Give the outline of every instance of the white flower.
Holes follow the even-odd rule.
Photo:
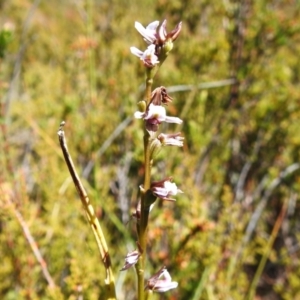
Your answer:
[[[178,189],[175,183],[171,182],[171,178],[167,178],[161,181],[151,183],[151,189],[153,194],[158,197],[162,199],[162,200],[175,201],[175,199],[171,198],[170,197],[170,196],[174,196],[178,194],[179,193],[184,193],[179,189]]]
[[[177,282],[173,282],[171,277],[169,273],[165,267],[163,267],[163,268],[149,279],[145,288],[156,292],[165,292],[175,288],[177,288],[178,284]]]
[[[155,46],[156,45],[152,44],[143,52],[135,47],[130,47],[130,49],[131,53],[140,58],[140,60],[142,60],[145,66],[149,67],[153,67],[154,65],[159,63],[158,58],[155,53]]]
[[[132,266],[136,264],[139,258],[140,254],[138,251],[139,250],[135,250],[127,254],[127,255],[125,259],[125,264],[121,270],[121,271],[126,270]]]
[[[159,21],[155,21],[151,23],[145,28],[144,28],[142,24],[138,22],[135,22],[135,27],[139,33],[143,36],[144,40],[150,45],[150,44],[154,44],[157,38],[157,28],[159,24]]]
[[[177,146],[182,147],[183,146],[183,142],[184,138],[179,135],[182,133],[178,132],[180,133],[170,134],[162,134],[164,133],[159,134],[157,138],[161,143],[162,145],[166,145]]]
[[[143,118],[145,120],[149,123],[154,124],[160,124],[161,122],[174,123],[181,124],[182,122],[181,118],[175,117],[171,117],[166,115],[166,109],[162,106],[155,105],[151,103],[148,108],[146,112],[143,113],[138,111],[134,113],[135,118],[139,119]]]

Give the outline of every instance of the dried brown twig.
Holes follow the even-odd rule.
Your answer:
[[[109,300],[116,299],[115,290],[115,285],[113,273],[112,271],[110,258],[106,241],[99,222],[95,214],[94,209],[82,184],[78,175],[76,171],[71,157],[68,150],[64,132],[63,127],[66,122],[62,122],[59,128],[58,135],[60,144],[64,157],[66,163],[75,186],[80,197],[82,203],[89,223],[91,227],[95,237],[101,257],[101,259],[106,271],[106,277],[105,281],[107,293],[106,299]]]
[[[47,282],[50,289],[54,289],[56,287],[53,279],[51,276],[47,267],[47,264],[32,234],[31,233],[29,228],[21,213],[17,208],[13,200],[12,199],[12,192],[10,188],[5,186],[3,183],[1,186],[0,184],[0,190],[3,202],[7,204],[9,209],[12,211],[20,225],[24,233],[25,237],[29,244],[42,270],[42,272]]]

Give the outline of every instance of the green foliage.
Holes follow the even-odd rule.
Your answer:
[[[233,78],[236,83],[212,88],[184,90],[171,94],[175,101],[168,107],[169,114],[178,116],[184,120],[183,126],[177,128],[185,137],[184,149],[161,150],[154,169],[154,179],[158,180],[171,175],[184,194],[174,203],[158,202],[150,215],[149,236],[150,260],[147,266],[147,276],[154,273],[161,265],[166,265],[174,280],[179,282],[178,289],[153,299],[246,299],[258,265],[263,257],[275,223],[284,204],[288,208],[256,289],[257,296],[290,299],[299,299],[299,196],[300,185],[299,168],[282,175],[286,168],[299,162],[300,139],[299,70],[299,20],[300,8],[298,3],[289,1],[164,1],[34,1],[0,1],[0,93],[1,97],[0,172],[0,299],[102,299],[105,274],[96,245],[61,154],[56,134],[60,121],[66,120],[65,132],[78,172],[82,173],[91,161],[95,167],[82,179],[107,237],[113,266],[120,288],[117,292],[121,299],[134,299],[135,282],[133,269],[120,273],[125,255],[135,247],[134,233],[135,225],[130,215],[138,200],[138,188],[143,173],[142,160],[142,132],[138,130],[140,123],[134,119],[99,155],[99,150],[121,122],[137,110],[136,102],[142,100],[143,66],[129,51],[130,46],[142,47],[142,43],[133,26],[135,19],[145,25],[154,20],[168,19],[168,29],[182,20],[183,28],[173,50],[155,80],[155,84],[168,86],[191,85]],[[20,212],[37,244],[55,284],[55,290],[49,287],[16,215],[16,211]],[[262,201],[267,201],[254,229],[246,241],[248,226]],[[3,29],[4,23],[10,21],[12,30]],[[173,132],[173,126],[164,126],[166,132]]]
[[[5,52],[8,45],[12,39],[12,32],[9,30],[5,29],[1,29],[0,32],[0,58],[4,58]]]

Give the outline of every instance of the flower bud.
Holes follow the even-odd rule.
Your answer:
[[[153,158],[160,152],[162,145],[160,141],[156,138],[152,140],[151,141],[150,148],[151,158]]]
[[[146,110],[146,101],[142,100],[143,101],[139,101],[137,104],[139,112],[143,112],[143,114]]]
[[[164,51],[167,56],[168,54],[173,48],[173,43],[171,39],[168,39],[165,43],[163,48],[163,52]]]

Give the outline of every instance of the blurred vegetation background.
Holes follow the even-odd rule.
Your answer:
[[[149,231],[149,260],[147,266],[147,278],[165,264],[179,287],[153,299],[300,299],[299,227],[300,151],[300,2],[296,0],[216,0],[156,1],[116,0],[104,1],[80,0],[58,1],[0,0],[0,92],[1,96],[0,171],[0,299],[102,299],[104,272],[94,240],[60,150],[57,137],[58,126],[62,120],[66,121],[65,131],[71,153],[107,236],[116,277],[118,299],[135,299],[135,273],[133,269],[120,273],[127,251],[135,249],[134,221],[130,217],[138,199],[138,188],[143,176],[141,123],[132,118],[137,102],[143,98],[144,69],[139,60],[130,53],[129,46],[146,47],[134,27],[134,20],[146,25],[152,21],[167,19],[169,30],[182,20],[183,28],[172,52],[156,77],[155,86],[166,86],[174,100],[167,113],[184,119],[184,126],[164,125],[163,132],[181,131],[185,137],[184,149],[167,148],[163,150],[155,162],[153,179],[158,180],[171,175],[184,194],[174,203],[159,202],[152,213]]]

